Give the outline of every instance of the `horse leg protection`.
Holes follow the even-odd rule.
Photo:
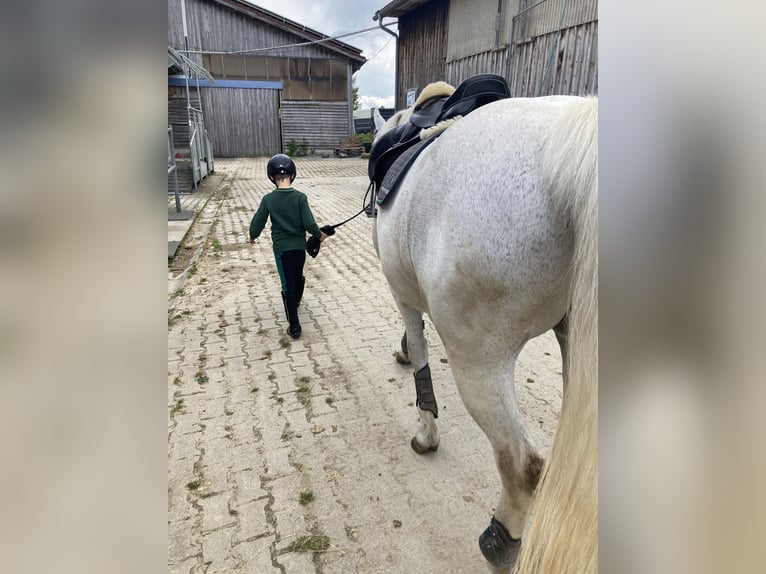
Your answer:
[[[415,373],[416,401],[418,408],[431,412],[434,416],[434,418],[438,418],[438,408],[433,389],[430,367],[427,363],[422,369]]]
[[[516,563],[521,544],[521,539],[513,538],[505,526],[501,523],[493,516],[489,526],[479,537],[479,543],[480,549],[486,560],[495,568],[501,568],[511,566]]]

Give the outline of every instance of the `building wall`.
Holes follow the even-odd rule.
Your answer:
[[[435,0],[399,17],[399,52],[398,57],[399,85],[395,100],[397,110],[405,107],[407,89],[417,89],[418,93],[429,83],[445,79],[445,62],[447,47],[447,24],[449,0]]]
[[[333,150],[339,146],[339,134],[347,136],[354,132],[345,103],[340,102],[288,101],[283,99],[281,120],[282,130],[282,149],[286,151],[291,140],[300,145],[305,138],[308,150]]]
[[[211,52],[236,51],[300,43],[306,40],[269,24],[243,14],[211,0],[186,0],[186,8],[190,50],[202,50],[206,54],[190,54],[191,58],[206,68],[217,78],[244,80],[276,80],[282,83],[283,89],[202,87],[205,122],[217,156],[243,156],[268,155],[286,150],[281,145],[292,137],[299,141],[306,138],[312,148],[320,149],[319,144],[335,142],[322,148],[331,149],[337,147],[339,138],[352,134],[351,67],[348,59],[319,45],[313,45],[235,55],[212,54]],[[168,0],[168,44],[178,49],[185,50],[181,11],[181,0]],[[303,118],[291,116],[287,124],[291,135],[285,139],[281,134],[280,103],[284,106],[281,112],[290,115],[297,109],[306,109],[309,115]],[[333,119],[323,122],[315,121],[316,114]],[[305,101],[313,102],[313,106],[300,108]],[[337,119],[339,114],[344,114],[344,122]],[[287,109],[290,101],[297,104]]]
[[[206,126],[212,142],[215,155],[222,157],[270,156],[281,151],[279,120],[279,90],[269,89],[247,89],[233,88],[223,89],[207,88],[202,90]]]
[[[405,107],[407,88],[417,88],[419,92],[426,84],[442,79],[455,86],[470,76],[482,73],[493,73],[506,77],[513,97],[530,97],[553,94],[585,95],[598,93],[597,51],[598,37],[598,0],[471,0],[434,0],[399,17],[400,52],[398,60],[400,85],[396,98],[397,110]]]

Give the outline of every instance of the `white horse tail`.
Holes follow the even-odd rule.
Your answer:
[[[598,571],[598,330],[598,102],[596,98],[584,98],[568,105],[553,128],[546,146],[544,165],[548,186],[553,192],[574,233],[575,246],[572,272],[571,303],[569,318],[569,353],[568,378],[558,428],[537,492],[531,520],[516,571],[520,574],[593,573]]]

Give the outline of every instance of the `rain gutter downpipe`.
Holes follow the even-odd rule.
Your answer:
[[[379,28],[391,35],[396,39],[395,44],[395,89],[394,110],[396,111],[398,102],[400,82],[399,79],[399,38],[397,34],[382,24],[383,16],[380,15],[380,11],[377,11],[373,17],[373,20],[378,22]]]

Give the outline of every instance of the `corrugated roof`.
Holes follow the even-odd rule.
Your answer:
[[[312,41],[328,38],[327,42],[322,42],[321,46],[336,52],[360,64],[366,63],[366,58],[361,55],[362,50],[344,42],[331,38],[315,30],[257,6],[240,0],[211,0],[216,3],[246,15],[250,16],[267,23],[300,37]],[[360,66],[354,65],[355,70]]]
[[[372,20],[377,20],[383,17],[394,17],[398,18],[399,16],[431,1],[432,0],[394,0],[376,12]]]
[[[202,79],[207,79],[215,83],[215,80],[206,69],[168,45],[168,68],[175,66],[185,73],[187,68],[191,70],[191,75],[196,76]]]

